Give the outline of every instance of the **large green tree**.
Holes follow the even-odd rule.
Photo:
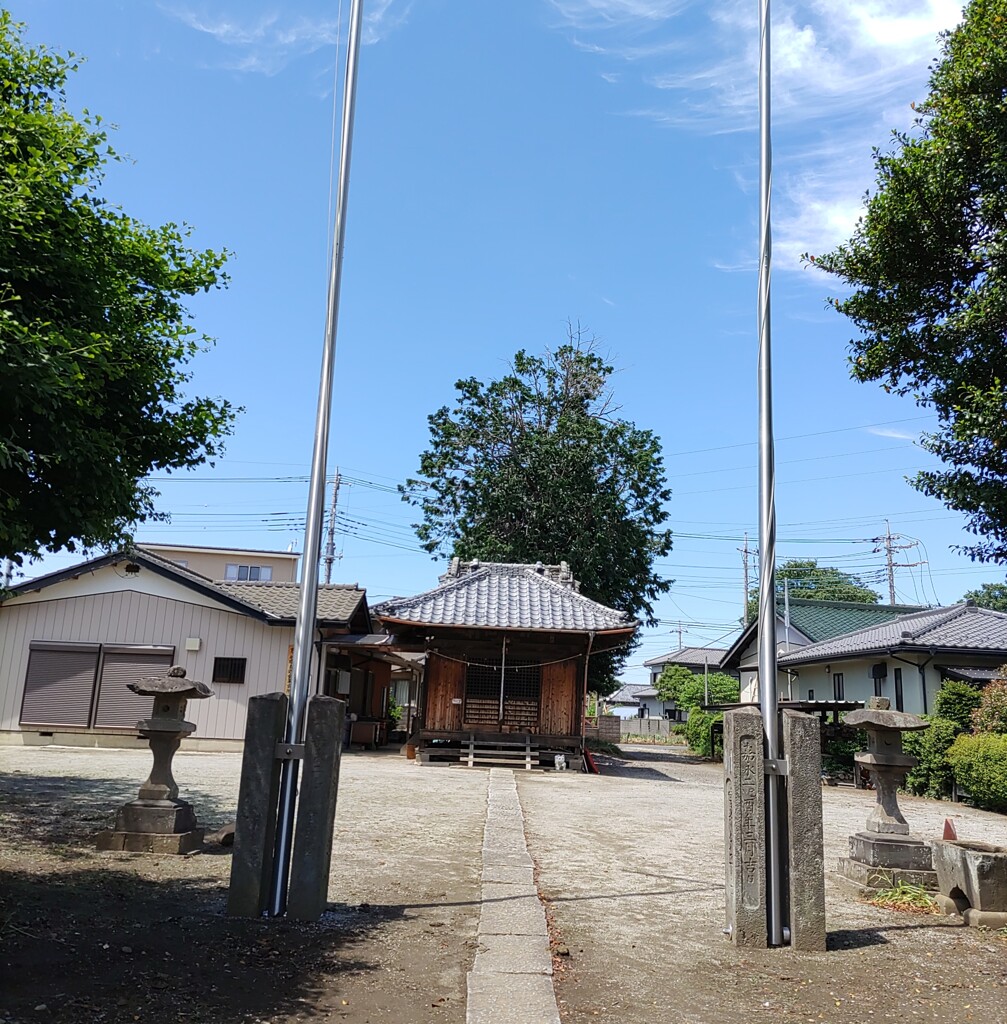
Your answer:
[[[101,195],[104,168],[117,159],[98,116],[75,116],[67,109],[65,85],[77,59],[25,44],[22,27],[0,10],[0,555],[18,562],[41,551],[122,543],[133,524],[154,516],[154,490],[143,480],[151,471],[196,466],[217,454],[235,416],[227,401],[185,397],[189,359],[211,342],[193,328],[183,298],[222,285],[225,255],[186,247],[187,230],[172,224],[149,228],[108,203]]]
[[[791,559],[776,568],[777,601],[782,602],[787,591],[792,598],[800,598],[873,604],[879,603],[880,596],[855,575],[830,566],[819,566],[816,559]],[[759,590],[755,588],[748,602],[748,621],[754,620],[758,614]]]
[[[932,68],[927,99],[914,107],[918,116],[911,132],[895,132],[889,152],[875,151],[876,183],[852,238],[829,254],[808,259],[853,289],[847,297],[831,300],[836,309],[850,318],[861,333],[851,343],[851,374],[856,380],[881,382],[886,391],[909,396],[937,412],[938,428],[921,438],[922,445],[941,459],[946,468],[921,472],[911,481],[917,489],[964,513],[978,542],[962,549],[976,560],[1007,561],[1007,196],[1007,0],[971,0],[959,28],[942,36],[940,56]]]
[[[977,606],[1001,612],[1007,612],[1007,583],[983,583],[980,588],[967,591],[963,596],[963,600],[972,600]]]
[[[418,478],[407,481],[403,495],[422,510],[423,520],[415,526],[422,545],[435,556],[503,562],[568,562],[587,597],[654,623],[653,601],[671,585],[654,570],[654,560],[671,551],[671,532],[663,528],[670,492],[666,485],[659,438],[616,415],[607,384],[614,369],[574,330],[566,345],[538,357],[519,350],[508,374],[486,384],[472,377],[456,382],[456,407],[442,407],[429,417],[430,447],[421,455]],[[620,656],[593,658],[591,688],[605,694],[612,691]]]

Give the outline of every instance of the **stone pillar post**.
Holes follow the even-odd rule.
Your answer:
[[[782,713],[783,754],[788,766],[786,781],[788,872],[790,945],[797,951],[825,951],[826,945],[824,855],[821,776],[821,753],[820,724],[817,717],[785,709]]]
[[[258,918],[267,908],[271,886],[281,762],[276,758],[276,747],[283,739],[287,715],[288,697],[280,692],[249,698],[235,829],[227,912],[231,916]]]
[[[726,907],[727,930],[733,945],[764,949],[767,945],[766,860],[764,758],[762,719],[758,708],[742,708],[725,712],[724,720]]]

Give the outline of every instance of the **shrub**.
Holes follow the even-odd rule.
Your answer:
[[[957,737],[963,730],[954,719],[935,716],[925,716],[930,723],[929,729],[904,734],[903,743],[905,752],[919,759],[919,763],[907,775],[905,789],[911,793],[937,798],[950,798],[954,778],[951,766],[947,759],[948,752]]]
[[[823,751],[822,768],[824,774],[839,779],[853,779],[855,768],[854,756],[857,752],[866,751],[867,741],[866,733],[861,730],[850,736],[840,736],[828,740]]]
[[[979,705],[973,713],[972,720],[972,728],[975,733],[1007,733],[1007,679],[996,679],[985,686],[982,692]]]
[[[698,755],[709,757],[714,755],[710,740],[710,727],[714,722],[723,720],[722,714],[705,712],[695,708],[690,711],[688,720],[685,724],[685,733],[691,750]],[[722,752],[722,747],[718,741],[717,751]]]
[[[960,735],[947,753],[947,759],[951,766],[957,783],[969,793],[971,801],[977,806],[996,811],[1007,811],[1007,735],[984,734],[980,735]]]
[[[946,680],[936,695],[934,705],[934,716],[951,720],[957,724],[961,732],[971,731],[974,711],[979,708],[982,698],[982,692],[975,686],[970,683],[952,680]]]

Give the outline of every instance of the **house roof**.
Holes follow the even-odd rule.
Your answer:
[[[269,616],[277,619],[293,621],[296,617],[300,599],[300,584],[293,582],[273,582],[215,581],[214,586],[264,610]],[[317,618],[320,623],[349,623],[365,597],[365,591],[352,584],[326,584],[318,586]]]
[[[975,683],[984,683],[1002,677],[1002,667],[947,666],[949,667],[939,666],[942,678]]]
[[[21,584],[10,591],[11,597],[39,590],[121,562],[134,562],[149,569],[158,575],[172,579],[235,610],[275,625],[282,625],[295,621],[300,587],[295,583],[244,583],[215,581],[141,547],[132,551],[107,553]],[[347,625],[365,600],[365,592],[354,585],[319,586],[318,617],[319,623]]]
[[[609,608],[578,593],[579,584],[571,576],[559,583],[561,568],[519,563],[460,563],[443,576],[438,587],[415,596],[393,598],[375,607],[373,613],[383,620],[419,625],[559,632],[631,632],[639,624],[625,613]]]
[[[805,598],[790,598],[789,605],[791,628],[797,630],[812,644],[857,630],[893,621],[901,615],[925,611],[921,606],[872,604],[838,601],[823,601]],[[727,667],[739,661],[741,654],[755,637],[758,627],[757,619],[749,623],[721,661],[721,667]],[[777,621],[782,624],[784,615],[784,603],[780,600],[777,604]]]
[[[638,696],[644,691],[652,689],[649,684],[624,684],[617,690],[608,697],[604,699],[606,703],[613,704],[619,703],[626,704],[632,704],[636,703]]]
[[[720,648],[708,648],[684,647],[648,660],[643,663],[645,667],[654,667],[667,664],[678,664],[690,667],[703,667],[707,660],[711,666],[717,666],[727,651]]]
[[[884,654],[892,650],[962,652],[1001,656],[1007,656],[1007,614],[963,602],[946,608],[938,608],[901,615],[888,621],[819,642],[781,656],[779,665],[797,665],[829,659],[839,659],[875,654]]]

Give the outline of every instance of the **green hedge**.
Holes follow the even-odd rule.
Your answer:
[[[715,752],[711,749],[710,734],[710,726],[717,721],[722,721],[723,715],[703,711],[698,708],[690,708],[688,719],[685,724],[685,733],[690,749],[695,753],[701,756],[712,757]],[[718,741],[717,753],[722,753],[722,746]]]
[[[962,731],[958,721],[935,715],[925,717],[930,723],[930,729],[903,733],[903,746],[906,753],[919,759],[919,763],[907,775],[905,789],[911,793],[936,798],[950,798],[954,774],[946,756],[956,738]]]
[[[1007,681],[1000,679],[988,683],[982,691],[979,704],[972,717],[971,728],[976,733],[1007,733]]]
[[[978,735],[960,735],[951,747],[946,756],[958,785],[967,791],[971,800],[976,806],[996,811],[1007,811],[1007,734],[982,734]]]
[[[951,720],[957,724],[959,732],[971,732],[973,725],[973,714],[979,707],[982,700],[982,691],[970,683],[946,679],[936,695],[934,703],[934,717]]]

